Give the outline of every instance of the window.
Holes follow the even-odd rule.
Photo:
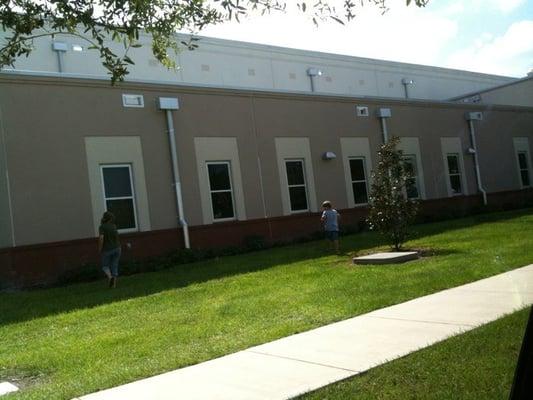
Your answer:
[[[105,209],[115,215],[117,228],[122,231],[127,230],[129,231],[137,229],[137,221],[135,201],[131,165],[127,164],[119,165],[102,165],[101,167],[104,195]]]
[[[459,154],[447,154],[447,162],[449,179],[450,183],[450,187],[453,195],[457,195],[462,194],[461,172],[460,168],[459,159]]]
[[[212,209],[213,215],[213,219],[218,221],[225,220],[230,220],[235,218],[232,187],[231,182],[231,175],[230,162],[226,161],[222,162],[208,162],[207,165]]]
[[[403,165],[406,172],[408,176],[406,183],[406,193],[408,198],[416,199],[420,197],[420,193],[418,181],[418,177],[416,165],[416,159],[415,155],[407,155],[403,157]]]
[[[308,204],[306,184],[304,170],[304,164],[303,160],[285,160],[288,185],[291,211],[295,212],[302,211],[306,211],[309,209]]]
[[[353,158],[349,159],[349,163],[351,176],[352,187],[354,199],[354,204],[367,204],[368,202],[367,186],[365,166],[365,160],[362,156],[358,158]]]
[[[520,173],[522,186],[525,187],[529,187],[530,185],[529,166],[528,158],[529,160],[528,153],[529,152],[524,151],[520,151],[517,153],[518,159],[519,171]]]

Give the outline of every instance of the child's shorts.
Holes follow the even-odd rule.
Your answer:
[[[338,240],[339,236],[339,232],[337,231],[325,231],[326,240],[327,239],[333,241]]]

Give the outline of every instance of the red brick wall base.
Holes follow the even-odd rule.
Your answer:
[[[0,290],[50,285],[58,282],[62,276],[81,268],[85,264],[98,264],[97,243],[95,238],[84,239],[0,249]],[[297,215],[190,227],[191,247],[199,249],[220,248],[232,246],[242,246],[245,240],[251,236],[261,236],[268,246],[277,242],[286,242],[311,235],[321,230],[318,212]],[[483,207],[481,196],[461,196],[450,198],[423,201],[420,205],[419,219],[423,222],[459,217],[475,212],[500,210],[533,206],[533,190],[493,193],[489,195],[489,206]],[[161,255],[183,248],[183,237],[180,229],[172,229],[122,235],[123,260],[140,259]],[[367,213],[367,207],[341,210],[343,226],[358,228],[363,224]]]

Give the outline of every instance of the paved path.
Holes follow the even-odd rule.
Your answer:
[[[443,291],[279,340],[206,362],[82,397],[78,400],[158,400],[177,399],[222,400],[287,399],[357,374],[379,365],[492,321],[533,303],[533,264],[528,266],[469,284]]]

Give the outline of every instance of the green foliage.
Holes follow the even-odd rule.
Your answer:
[[[531,263],[531,255],[523,250],[533,246],[533,209],[516,212],[486,214],[464,219],[417,226],[418,238],[408,243],[410,247],[433,250],[433,255],[398,266],[385,265],[354,268],[349,257],[324,254],[324,247],[311,243],[203,261],[151,273],[120,277],[117,288],[110,290],[102,274],[99,281],[49,289],[0,293],[0,379],[25,384],[23,389],[6,397],[10,400],[57,400],[77,398],[82,395],[215,358],[283,337],[500,273]],[[490,382],[508,382],[492,371],[502,363],[492,357],[502,350],[505,355],[509,334],[503,331],[488,342],[483,338],[469,343],[453,362],[459,368],[451,375],[449,359],[453,349],[446,349],[422,364],[420,359],[405,358],[402,369],[387,373],[393,382],[384,385],[381,379],[368,379],[363,389],[357,381],[354,393],[343,396],[321,396],[316,398],[427,399],[437,383],[446,384],[441,376],[452,376],[447,382],[451,392],[431,397],[438,399],[463,399],[463,382],[473,390],[469,398],[480,399],[504,398],[500,396],[479,395],[479,384],[470,385],[462,372],[470,370],[472,356],[481,356],[478,370],[485,388],[491,387]],[[343,238],[342,245],[356,253],[367,253],[382,248],[383,242],[373,231]],[[401,385],[406,389],[397,395],[381,395],[372,391],[369,396],[359,395],[362,391],[399,386],[404,377],[417,386]],[[500,343],[505,345],[495,352],[488,352],[482,348],[494,350]]]
[[[370,210],[368,220],[370,229],[378,231],[386,236],[395,250],[399,250],[408,236],[408,227],[415,219],[418,207],[416,202],[407,198],[407,184],[411,178],[402,161],[402,151],[397,149],[399,137],[392,137],[388,142],[381,146],[378,156],[378,169],[372,173],[372,182],[370,198]]]
[[[342,400],[356,398],[360,400],[391,399],[418,399],[431,400],[454,399],[468,400],[489,399],[508,399],[528,316],[529,309],[524,309],[484,326],[380,366],[364,373],[297,398],[297,400]]]
[[[17,58],[24,56],[28,57],[34,49],[34,39],[45,36],[72,35],[87,41],[90,48],[98,52],[103,66],[107,69],[113,84],[118,81],[123,81],[128,72],[128,66],[135,63],[127,54],[131,48],[142,47],[139,39],[142,32],[151,35],[153,56],[167,68],[177,67],[171,54],[178,51],[180,45],[190,49],[197,47],[194,37],[189,42],[182,41],[178,44],[175,32],[180,31],[197,32],[206,26],[239,19],[254,12],[267,13],[274,11],[285,11],[288,2],[277,0],[121,0],[2,0],[0,4],[0,27],[9,34],[0,50],[0,67],[13,66]],[[354,19],[356,7],[368,3],[386,9],[386,0],[344,1],[341,10],[337,10],[328,0],[318,0],[309,5],[304,1],[295,2],[301,12],[309,15],[316,24],[318,20],[331,19],[341,23]],[[124,44],[124,51],[122,55],[115,54],[110,47],[109,40]],[[420,7],[425,5],[428,0],[415,0],[415,4]],[[412,0],[407,0],[407,6]]]

